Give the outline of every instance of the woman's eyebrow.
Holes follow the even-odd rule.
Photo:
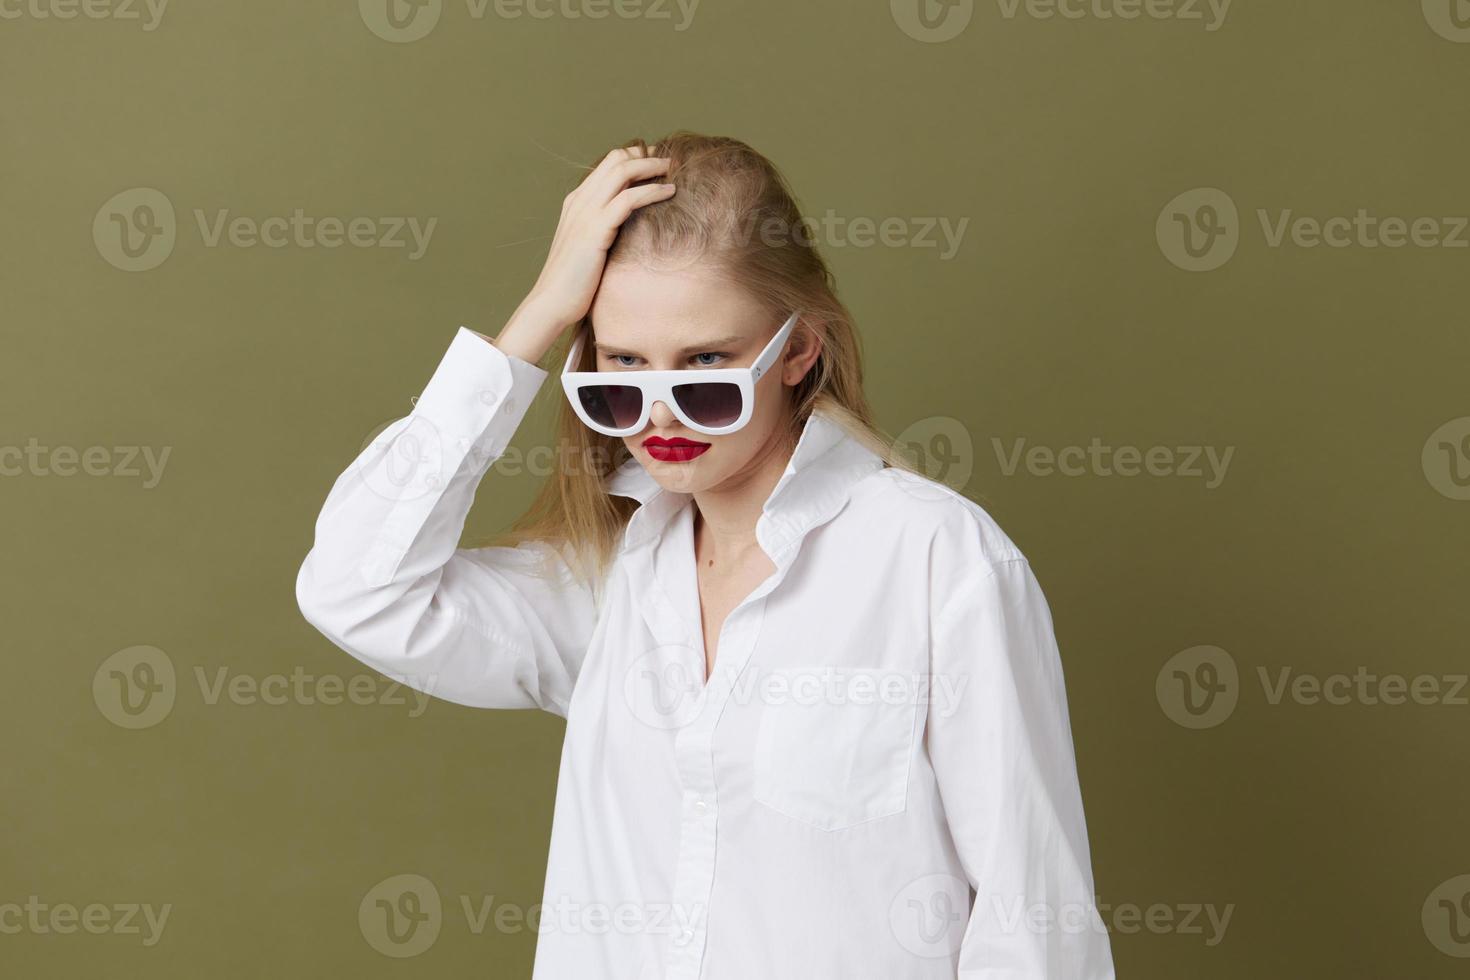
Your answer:
[[[712,339],[683,349],[678,353],[689,354],[712,351],[722,348],[726,348],[740,345],[745,341],[744,337],[736,335]]]
[[[676,353],[683,355],[714,351],[719,348],[725,348],[742,344],[746,338],[737,335],[719,338],[715,338],[683,348]],[[643,356],[634,351],[612,345],[597,342],[593,345],[599,353],[611,355]]]

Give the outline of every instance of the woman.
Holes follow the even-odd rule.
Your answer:
[[[413,410],[360,455],[331,489],[296,587],[305,618],[355,658],[418,689],[467,706],[546,709],[567,719],[534,975],[539,980],[891,980],[1113,977],[1108,939],[1097,914],[1062,677],[1049,611],[1025,558],[980,506],[910,470],[874,429],[861,387],[857,338],[783,180],[767,160],[740,142],[679,132],[649,148],[640,140],[610,153],[568,197],[540,279],[494,340],[461,327]],[[537,364],[570,328],[558,469],[512,537],[490,547],[457,547],[477,484],[506,447],[547,373]]]

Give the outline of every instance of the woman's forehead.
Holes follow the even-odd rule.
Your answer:
[[[655,272],[635,266],[616,265],[607,269],[591,309],[591,322],[597,346],[662,353],[680,353],[693,346],[702,349],[744,341],[770,332],[766,312],[747,291],[720,277],[683,272],[676,274]]]

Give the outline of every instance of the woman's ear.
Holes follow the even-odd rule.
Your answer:
[[[794,386],[801,382],[817,361],[822,349],[822,339],[818,332],[808,326],[805,320],[799,318],[792,332],[791,341],[788,345],[782,361],[782,383],[787,386]]]

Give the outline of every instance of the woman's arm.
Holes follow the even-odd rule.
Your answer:
[[[503,453],[548,372],[498,349],[483,337],[461,327],[410,415],[387,428],[338,478],[316,522],[315,541],[297,576],[296,593],[303,615],[328,638],[362,662],[414,688],[449,701],[479,707],[541,708],[562,714],[596,618],[593,590],[573,578],[563,555],[552,555],[554,575],[539,575],[535,558],[552,550],[546,544],[461,550],[457,545],[477,486],[491,464]]]
[[[547,373],[536,364],[564,330],[586,316],[600,282],[608,251],[625,219],[638,207],[671,197],[673,184],[644,182],[667,172],[670,161],[631,148],[611,151],[565,199],[549,254],[537,282],[494,341],[461,327],[411,415],[392,424],[337,480],[317,520],[315,543],[299,572],[296,590],[303,616],[336,644],[368,665],[418,690],[465,705],[507,708],[538,707],[564,715],[596,618],[596,584],[576,581],[566,554],[545,543],[463,550],[457,544],[477,486],[490,465],[503,453]]]
[[[1097,911],[1088,840],[1077,774],[1060,658],[1048,605],[1026,559],[1018,553],[986,555],[978,525],[936,543],[932,556],[932,655],[936,681],[960,692],[956,702],[938,702],[929,709],[927,744],[950,830],[975,898],[959,954],[958,980],[1113,980],[1110,942]]]

